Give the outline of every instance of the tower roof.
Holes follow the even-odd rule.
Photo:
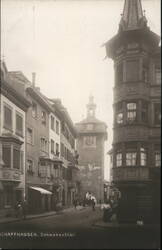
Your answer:
[[[119,24],[121,30],[134,30],[143,28],[147,26],[147,21],[145,17],[145,15],[143,15],[142,5],[141,4],[141,0],[125,0],[124,8],[121,19],[120,24],[120,26]]]

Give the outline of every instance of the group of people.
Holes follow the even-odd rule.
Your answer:
[[[24,200],[16,202],[15,207],[15,215],[16,217],[22,219],[20,218],[26,219],[27,211],[27,202],[25,198]]]
[[[93,211],[95,211],[95,206],[97,202],[96,198],[95,197],[92,193],[88,192],[87,192],[84,198],[85,199],[80,200],[82,199],[79,199],[75,198],[73,202],[75,209],[76,209],[78,205],[82,205],[84,208],[87,204],[87,206],[91,206]]]

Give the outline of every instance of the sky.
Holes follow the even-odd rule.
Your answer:
[[[94,95],[94,100],[97,105],[96,117],[107,124],[108,140],[105,144],[105,179],[109,180],[109,158],[107,154],[111,147],[113,136],[113,109],[112,111],[113,97],[114,75],[113,61],[109,58],[105,59],[106,51],[103,44],[111,38],[117,33],[122,11],[123,12],[124,0],[1,0],[1,55],[3,56],[9,71],[22,71],[29,80],[31,80],[32,72],[36,72],[36,84],[47,97],[52,98],[60,98],[63,104],[67,109],[74,123],[81,121],[86,115],[86,106],[90,94]],[[148,24],[152,31],[160,35],[160,0],[142,0],[142,6],[146,13]]]

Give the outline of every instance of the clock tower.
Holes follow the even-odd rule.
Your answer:
[[[94,102],[94,96],[89,96],[89,102],[86,107],[87,107],[87,115],[86,119],[85,119],[75,125],[78,133],[77,144],[77,149],[79,156],[79,162],[81,185],[81,193],[82,197],[89,191],[95,196],[98,202],[103,201],[104,193],[103,189],[104,185],[104,143],[107,138],[107,130],[106,132],[107,127],[105,123],[97,119],[95,115],[96,108],[96,104]]]

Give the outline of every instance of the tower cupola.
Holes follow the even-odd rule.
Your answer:
[[[89,103],[87,105],[87,117],[95,117],[96,104],[94,102],[94,98],[91,94],[89,97]]]

